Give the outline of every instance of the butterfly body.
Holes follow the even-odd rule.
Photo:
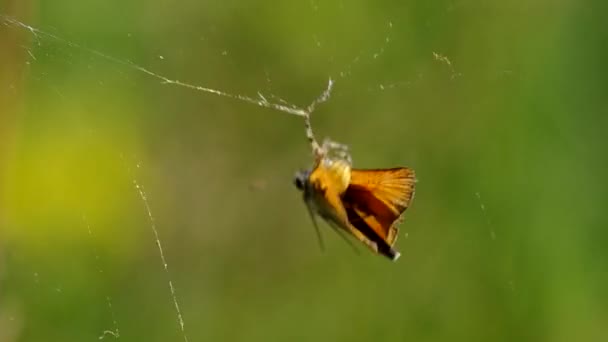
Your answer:
[[[346,216],[341,214],[340,210],[335,210],[340,207],[339,196],[345,192],[350,182],[350,165],[340,160],[336,161],[324,161],[314,169],[310,173],[305,183],[307,188],[304,192],[305,201],[313,208],[315,212],[325,219],[340,225],[346,224]]]
[[[415,176],[413,170],[406,168],[380,169],[370,170],[352,169],[349,161],[341,159],[320,158],[312,170],[302,171],[296,175],[295,184],[303,193],[303,197],[308,209],[322,244],[314,216],[319,215],[333,227],[348,233],[363,243],[374,252],[385,256],[392,260],[396,260],[400,255],[393,247],[397,237],[397,224],[403,212],[409,205],[414,193]]]

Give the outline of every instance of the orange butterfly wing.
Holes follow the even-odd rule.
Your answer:
[[[371,230],[389,246],[385,247],[392,247],[397,237],[398,230],[396,226],[402,214],[409,205],[414,195],[415,179],[415,174],[412,169],[401,167],[400,168],[365,170],[352,169],[350,183],[342,198],[350,220],[354,226],[367,231]],[[378,240],[372,237],[368,237],[373,240]]]
[[[343,204],[341,193],[350,185],[347,183],[343,183],[343,174],[344,168],[338,165],[333,169],[328,169],[324,167],[317,167],[308,178],[314,190],[310,199],[315,207],[317,213],[327,221],[332,227],[342,229],[352,235],[375,252],[378,252],[377,244],[369,239],[361,230],[349,223],[348,214]],[[350,175],[350,167],[348,171]]]

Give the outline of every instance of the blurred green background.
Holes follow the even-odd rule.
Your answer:
[[[93,341],[100,337],[129,341],[184,341],[168,284],[174,285],[188,341],[608,341],[608,230],[605,209],[608,199],[606,130],[608,126],[608,30],[603,17],[608,9],[605,1],[197,1],[1,0],[0,16],[0,341]],[[321,252],[300,195],[292,185],[293,172],[312,163],[300,118],[227,98],[163,83],[139,70],[137,65],[168,78],[251,97],[274,95],[304,107],[322,92],[330,76],[337,81],[331,99],[312,115],[316,133],[350,145],[356,167],[375,168],[403,165],[415,168],[419,180],[416,197],[406,216],[397,245],[403,257],[395,264],[361,249],[360,256],[323,225],[328,250]],[[165,273],[151,225],[159,234],[169,268]],[[143,201],[134,184],[144,188],[147,201]]]

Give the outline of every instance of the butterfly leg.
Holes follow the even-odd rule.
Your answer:
[[[323,239],[319,228],[314,214],[310,204],[307,201],[306,205],[311,219],[317,235],[319,245],[322,252],[325,251],[325,247]]]
[[[328,221],[329,225],[346,243],[351,247],[355,254],[360,255],[359,251],[355,245],[353,243],[345,234],[343,230],[338,225],[331,221]]]

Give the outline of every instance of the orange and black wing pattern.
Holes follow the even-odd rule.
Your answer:
[[[403,213],[413,199],[415,183],[415,174],[412,169],[401,167],[399,168],[363,170],[352,169],[349,186],[342,196],[342,201],[347,213],[349,222],[378,245],[378,252],[393,259],[398,256],[398,252],[394,251],[392,247],[396,240],[398,231],[397,224]]]

